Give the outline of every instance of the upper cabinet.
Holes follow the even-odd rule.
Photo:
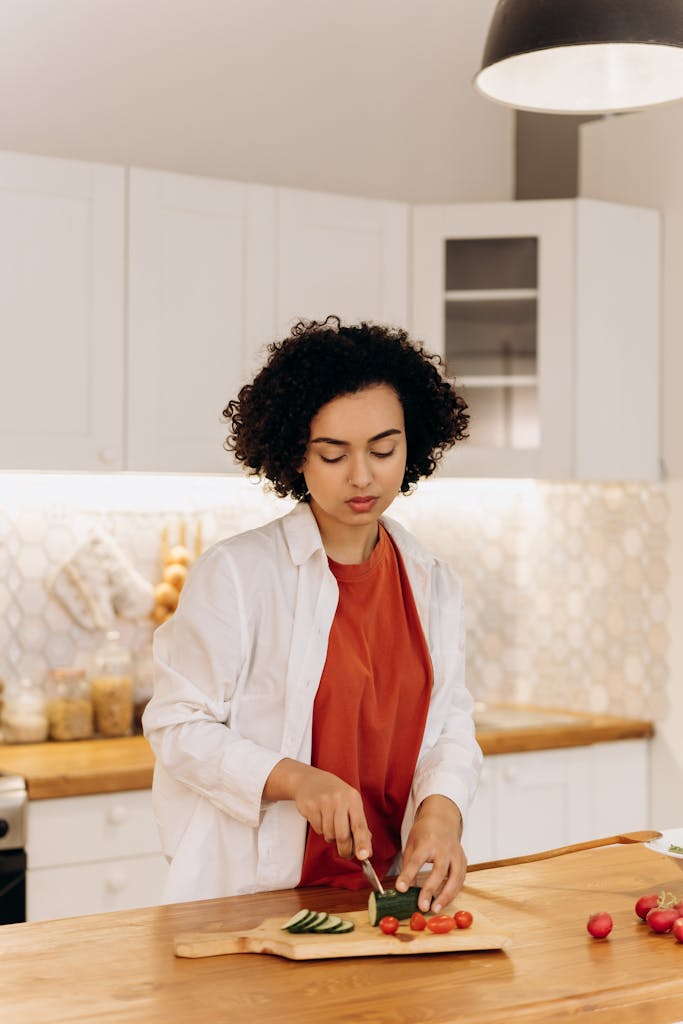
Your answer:
[[[659,215],[654,211],[583,199],[416,207],[413,212],[413,332],[441,356],[468,403],[471,416],[468,441],[461,442],[444,458],[442,473],[465,476],[648,480],[659,478]]]
[[[366,320],[405,326],[408,318],[409,245],[408,241],[410,210],[406,204],[287,189],[278,189],[276,328],[278,334],[286,333],[299,318],[322,319],[331,314],[352,322]]]
[[[129,180],[127,467],[133,470],[216,472],[232,468],[232,460],[222,447],[228,430],[221,412],[248,376],[257,350],[271,337],[273,325],[275,189],[132,168]]]
[[[330,316],[405,326],[441,355],[471,407],[470,438],[447,455],[439,472],[461,476],[525,476],[552,479],[658,479],[659,283],[659,225],[657,212],[588,200],[410,207],[406,204],[0,152],[0,331],[4,355],[0,386],[0,469],[133,470],[175,472],[224,472],[237,469],[223,447],[227,429],[221,411],[263,360],[267,343],[288,333],[295,321]]]
[[[0,334],[3,358],[0,376],[0,469],[115,469],[124,466],[123,438],[125,170],[119,167],[99,165],[0,152]]]

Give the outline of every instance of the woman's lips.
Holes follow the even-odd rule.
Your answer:
[[[360,512],[366,512],[372,509],[378,499],[375,497],[359,497],[348,500],[346,503],[355,511]]]

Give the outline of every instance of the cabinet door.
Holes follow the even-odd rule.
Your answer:
[[[101,913],[160,905],[163,901],[163,893],[168,867],[164,857],[159,854],[106,861],[61,866],[27,871],[27,921],[34,921]]]
[[[298,319],[323,319],[328,315],[337,315],[344,321],[353,322],[364,319],[406,327],[408,318],[408,241],[409,209],[406,204],[333,195],[299,190],[278,189],[277,293],[276,318],[278,334],[286,334]]]
[[[557,847],[590,838],[592,834],[591,791],[592,782],[590,748],[573,748],[501,755],[496,758],[495,781],[496,828],[495,857],[502,858]]]
[[[413,331],[444,357],[449,375],[454,377],[470,408],[470,439],[455,446],[442,462],[441,473],[466,476],[522,476],[550,479],[658,479],[659,408],[659,224],[657,212],[583,199],[415,207],[413,222]],[[632,420],[633,395],[638,394],[638,435],[624,441],[624,426]]]
[[[15,154],[0,152],[0,332],[3,370],[0,374],[0,469],[109,470],[123,466],[124,258],[124,168]]]
[[[573,205],[566,202],[519,202],[416,207],[413,224],[413,329],[431,349],[441,354],[470,407],[470,439],[457,445],[443,460],[442,472],[478,476],[571,477],[573,454],[574,266]]]
[[[251,373],[261,349],[273,337],[274,263],[274,189],[133,168],[130,174],[128,370],[128,467],[135,470],[225,472],[233,463],[222,446],[228,431],[221,412]]]
[[[592,836],[606,836],[653,827],[650,818],[649,795],[650,772],[649,761],[650,744],[647,740],[636,739],[594,744],[590,749],[591,765],[591,778]]]

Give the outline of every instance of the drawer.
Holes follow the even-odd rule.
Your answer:
[[[32,801],[28,804],[27,855],[29,869],[107,860],[162,852],[153,814],[150,789],[117,793]]]
[[[27,874],[27,921],[34,921],[101,913],[157,905],[162,902],[164,885],[168,868],[164,855],[157,854],[143,857],[134,857],[113,861],[29,870]]]

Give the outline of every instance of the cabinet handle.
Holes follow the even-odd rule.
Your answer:
[[[126,875],[122,870],[116,869],[106,878],[106,888],[111,892],[120,892],[126,887]]]
[[[114,805],[107,811],[106,817],[108,824],[117,825],[124,823],[127,818],[127,811],[125,805],[119,803]]]
[[[99,450],[98,455],[99,460],[102,464],[107,465],[112,465],[115,460],[115,453],[112,448],[106,447]]]

